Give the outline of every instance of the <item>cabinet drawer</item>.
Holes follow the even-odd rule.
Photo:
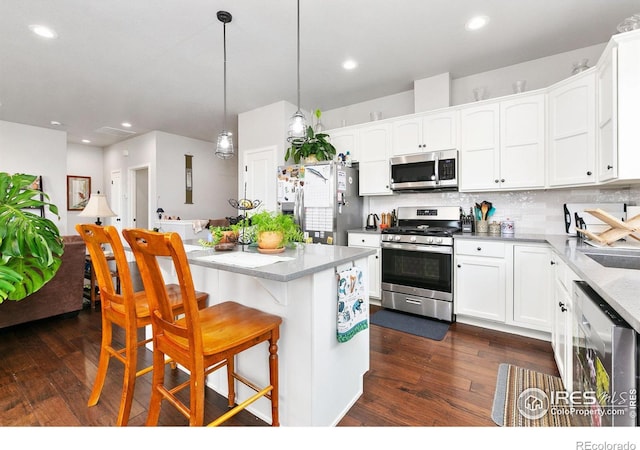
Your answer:
[[[380,247],[380,234],[355,233],[348,233],[348,246],[372,247],[376,248]]]
[[[505,243],[501,242],[470,240],[457,240],[455,246],[457,255],[481,256],[503,258],[505,255]]]

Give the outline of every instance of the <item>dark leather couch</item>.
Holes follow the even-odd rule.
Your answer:
[[[85,243],[79,235],[63,237],[65,247],[60,268],[52,280],[35,293],[19,301],[6,300],[0,304],[0,328],[6,327],[44,318],[65,314],[78,313],[83,307],[83,293],[85,258]]]

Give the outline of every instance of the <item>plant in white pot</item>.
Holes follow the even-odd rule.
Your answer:
[[[54,277],[61,263],[61,257],[64,251],[64,244],[58,228],[51,220],[31,212],[37,208],[46,207],[53,214],[58,215],[58,209],[54,204],[48,203],[48,195],[32,187],[37,176],[22,174],[10,174],[0,171],[0,304],[6,299],[13,300],[20,300],[37,291]]]

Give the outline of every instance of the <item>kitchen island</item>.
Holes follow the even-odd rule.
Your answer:
[[[276,255],[262,255],[252,248],[238,246],[232,252],[218,252],[198,246],[195,241],[186,241],[185,245],[196,289],[210,293],[209,305],[231,300],[283,317],[278,345],[279,367],[279,412],[281,426],[335,426],[363,393],[363,377],[369,368],[369,329],[362,330],[346,342],[337,342],[337,273],[355,266],[362,270],[364,286],[368,285],[368,269],[367,258],[375,250],[316,244],[305,244]],[[267,344],[263,343],[238,355],[237,370],[259,384],[268,384]],[[207,377],[207,385],[223,395],[227,394],[225,368]],[[263,397],[247,409],[270,424],[270,402]],[[236,401],[241,402],[254,393],[239,383]],[[163,262],[163,270],[168,281],[176,281],[175,273],[168,260]],[[365,290],[365,305],[368,311],[369,300]]]

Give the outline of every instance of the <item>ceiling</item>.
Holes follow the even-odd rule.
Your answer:
[[[91,139],[91,145],[104,146],[123,140],[121,122],[131,122],[130,132],[141,134],[155,129],[212,142],[223,127],[223,26],[216,16],[218,10],[230,11],[234,19],[227,26],[227,79],[228,129],[236,128],[236,114],[282,100],[297,104],[296,73],[296,0],[0,0],[0,120],[66,130],[69,142]],[[639,0],[329,0],[302,0],[300,8],[301,36],[301,105],[303,109],[331,109],[413,89],[413,80],[448,72],[456,78],[608,41],[622,20],[640,11]],[[30,24],[45,24],[55,29],[59,38],[46,41],[30,32]],[[465,22],[477,13],[491,17],[486,28],[473,32],[465,31]],[[355,70],[345,71],[341,65],[348,56],[359,63]],[[49,124],[53,120],[63,123],[56,127]]]

